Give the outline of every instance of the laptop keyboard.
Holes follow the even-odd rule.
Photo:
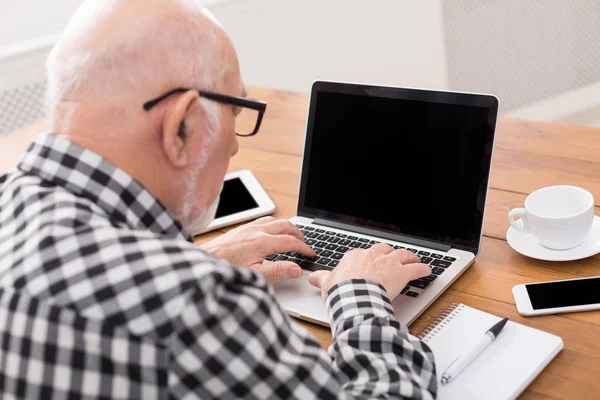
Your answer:
[[[314,227],[296,224],[296,226],[304,233],[305,242],[318,254],[314,257],[308,257],[296,252],[290,252],[282,254],[271,254],[265,258],[269,261],[277,261],[282,260],[294,262],[304,269],[309,271],[326,270],[332,270],[340,261],[346,252],[356,248],[366,249],[380,242]],[[421,258],[421,263],[430,265],[433,274],[409,282],[407,286],[402,290],[401,294],[411,297],[417,297],[425,290],[454,262],[456,258],[433,252],[382,242],[391,246],[395,249],[405,249],[414,253]]]

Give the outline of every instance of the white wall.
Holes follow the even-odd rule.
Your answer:
[[[453,38],[444,36],[451,24],[444,20],[444,8],[459,7],[459,3],[444,3],[440,0],[229,0],[204,0],[220,20],[232,38],[239,54],[244,78],[248,85],[295,90],[307,92],[315,79],[325,79],[441,89],[452,89],[448,70],[457,71],[447,59],[450,50],[445,48],[446,43],[454,44]],[[44,79],[44,60],[48,51],[82,0],[0,0],[0,91]],[[584,87],[579,87],[526,105],[507,114],[518,117],[595,125],[600,124],[600,81]],[[595,0],[585,0],[592,5],[586,16],[588,24],[600,23]],[[463,0],[466,8],[483,5],[477,0]],[[454,57],[453,61],[469,62],[463,57]],[[456,14],[457,18],[468,14],[464,10]]]
[[[58,0],[54,1],[40,0],[0,0],[0,48],[15,44],[38,39],[42,37],[55,35],[59,33],[63,30],[75,9],[83,0]]]
[[[520,0],[462,0],[458,1],[444,1],[442,7],[450,89],[493,93],[500,98],[501,113],[535,119],[562,119],[567,116],[600,106],[600,53],[597,48],[600,41],[600,0],[561,1],[551,0],[524,1]]]
[[[441,0],[416,1],[402,0],[382,0],[374,1],[352,0],[248,0],[244,1],[223,1],[212,6],[212,10],[230,35],[239,54],[244,80],[250,85],[305,91],[309,91],[311,83],[317,79],[326,79],[433,88],[447,88],[447,82],[442,23]]]
[[[368,3],[360,0],[205,0],[232,38],[239,54],[244,78],[248,85],[296,90],[307,92],[315,79],[332,79],[419,87],[446,88],[447,82],[443,42],[440,0],[418,2],[406,0],[380,0]],[[36,0],[0,0],[0,25],[4,24],[0,41],[0,54],[28,48],[43,47],[36,53],[44,53],[63,28],[81,0],[62,0],[55,2]],[[24,75],[19,67],[9,69],[11,75]],[[34,64],[44,54],[33,54],[34,60],[23,63]],[[20,84],[23,79],[11,79]],[[22,65],[23,60],[19,59],[17,65]],[[4,87],[11,84],[5,81]]]
[[[0,0],[0,91],[45,80],[44,63],[46,56],[82,0],[62,0],[54,1],[32,0]]]

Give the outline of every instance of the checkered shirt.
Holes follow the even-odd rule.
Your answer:
[[[55,135],[40,133],[22,158],[17,170],[0,177],[0,399],[182,399],[397,398],[435,398],[437,388],[432,353],[394,318],[390,302],[383,288],[374,282],[358,280],[344,282],[330,289],[326,303],[335,340],[327,353],[309,333],[283,312],[263,277],[247,268],[233,266],[195,247],[190,236],[149,191],[124,172],[96,154]]]

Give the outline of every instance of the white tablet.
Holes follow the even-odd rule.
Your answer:
[[[214,221],[205,229],[203,233],[238,223],[255,219],[259,217],[271,214],[275,211],[276,207],[264,189],[250,170],[242,170],[230,173],[225,176],[224,183]]]

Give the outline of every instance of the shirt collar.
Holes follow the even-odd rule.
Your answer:
[[[174,236],[180,235],[188,241],[192,242],[192,237],[158,200],[158,199],[127,173],[92,151],[81,147],[64,138],[44,132],[40,132],[23,156],[18,168],[25,173],[36,175],[45,180],[65,188],[76,195],[88,198],[105,211],[109,216],[134,229],[148,229],[156,233]]]

